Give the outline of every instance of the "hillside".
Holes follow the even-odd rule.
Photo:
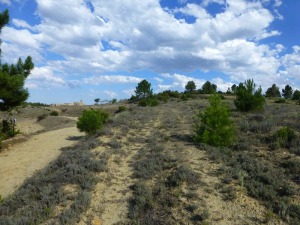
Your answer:
[[[116,113],[118,105],[103,106],[111,115],[111,120],[97,136],[79,138],[78,134],[71,133],[65,137],[73,140],[75,144],[70,143],[58,149],[42,149],[51,152],[59,150],[59,154],[47,162],[7,197],[2,193],[3,198],[0,204],[0,224],[94,224],[221,224],[300,224],[300,194],[299,190],[300,178],[300,107],[292,103],[278,104],[271,100],[267,102],[264,113],[243,113],[235,111],[232,99],[225,99],[233,111],[232,118],[236,123],[237,141],[231,148],[215,148],[204,144],[196,145],[193,141],[195,118],[198,110],[203,110],[208,104],[207,99],[190,99],[186,101],[171,99],[166,103],[162,103],[156,107],[139,107],[134,104],[127,105],[128,111]],[[73,119],[69,118],[79,116],[84,107],[58,107],[54,108],[40,108],[20,109],[18,122],[31,121],[32,131],[27,133],[20,142],[24,146],[39,135],[76,127]],[[290,127],[295,133],[295,137],[282,144],[275,136],[276,132],[284,127]],[[36,118],[53,110],[58,110],[59,117],[48,116],[37,122]],[[16,144],[12,142],[10,147],[0,153],[0,159],[10,152],[16,152]]]

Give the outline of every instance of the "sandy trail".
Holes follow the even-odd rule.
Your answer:
[[[75,126],[51,131],[32,136],[28,141],[16,144],[12,146],[9,150],[4,152],[0,154],[0,194],[3,198],[11,194],[18,188],[21,186],[25,179],[33,175],[37,171],[42,169],[58,156],[60,153],[60,149],[71,145],[75,142],[74,138],[70,137],[77,137],[82,135]]]

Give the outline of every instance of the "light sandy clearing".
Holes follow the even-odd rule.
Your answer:
[[[82,135],[75,126],[47,132],[32,136],[29,140],[24,142],[13,145],[10,149],[0,154],[0,194],[3,198],[11,194],[18,188],[21,186],[25,179],[33,175],[37,171],[42,169],[58,156],[60,153],[60,149],[71,145],[75,142],[74,139],[70,139],[70,137],[77,137]]]

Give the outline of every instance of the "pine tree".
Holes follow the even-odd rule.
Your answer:
[[[198,117],[199,121],[196,127],[195,141],[198,142],[206,143],[213,146],[228,146],[232,144],[235,139],[235,133],[234,124],[230,117],[231,113],[227,105],[221,103],[221,98],[219,94],[213,94],[209,99],[210,106],[206,108],[203,114],[200,110]]]
[[[190,93],[195,91],[196,89],[196,85],[194,81],[188,81],[188,82],[185,87],[187,93],[188,91]]]
[[[293,90],[291,86],[290,85],[286,85],[284,89],[282,89],[282,93],[284,94],[282,94],[285,99],[291,99],[293,95]]]
[[[146,80],[145,79],[141,81],[136,88],[135,93],[137,98],[140,99],[146,98],[152,96],[153,92],[151,88],[151,83],[150,83]]]
[[[260,86],[256,91],[256,86],[252,78],[250,81],[250,79],[243,82],[245,83],[240,83],[236,90],[236,98],[234,102],[236,107],[239,111],[245,111],[243,112],[252,111],[256,111],[263,110],[264,102],[265,104],[265,99],[262,94],[262,90]]]
[[[272,97],[270,98],[277,97],[281,97],[281,96],[280,92],[279,87],[276,86],[276,84],[274,84],[269,88],[268,88],[266,92],[264,93],[266,93],[266,97]]]
[[[30,74],[31,70],[34,68],[34,64],[32,63],[32,59],[29,55],[23,63],[21,57],[16,64],[3,64],[0,60],[0,109],[5,110],[11,107],[18,106],[27,99],[29,95],[28,90],[24,88],[25,80]],[[5,12],[0,13],[0,34],[3,27],[8,24],[9,20],[9,14],[8,10],[3,11]],[[0,53],[1,55],[1,50]]]

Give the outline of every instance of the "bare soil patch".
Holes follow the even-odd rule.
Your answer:
[[[0,154],[0,195],[5,197],[14,192],[23,182],[27,178],[33,175],[37,171],[42,169],[58,156],[60,153],[60,149],[64,147],[69,146],[75,143],[73,137],[78,137],[82,135],[77,129],[76,127],[70,127],[57,130],[46,132],[32,136],[22,143],[14,144]]]

